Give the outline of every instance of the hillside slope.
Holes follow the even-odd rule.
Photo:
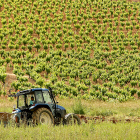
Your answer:
[[[132,98],[136,94],[140,97],[140,81],[139,83],[140,75],[139,66],[140,60],[140,34],[139,30],[140,26],[140,2],[135,2],[127,0],[77,0],[76,1],[68,0],[1,0],[0,5],[0,70],[1,90],[0,94],[8,93],[9,89],[20,90],[38,87],[46,87],[50,86],[54,89],[54,93],[72,97],[79,96],[85,99],[98,99],[102,100],[117,99],[120,101],[124,101]],[[16,77],[8,81],[9,77],[6,73],[11,73],[16,75]]]

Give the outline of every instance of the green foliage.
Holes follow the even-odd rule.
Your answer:
[[[44,81],[42,78],[38,78],[36,81],[36,84],[40,86],[41,87],[43,87]]]
[[[2,0],[0,3],[0,8],[1,12],[0,16],[2,25],[0,31],[0,66],[4,66],[5,70],[0,70],[0,78],[4,85],[6,78],[6,72],[14,73],[17,77],[17,82],[13,81],[12,85],[16,90],[21,89],[25,89],[31,87],[41,87],[52,86],[56,89],[55,93],[73,98],[82,94],[81,98],[90,100],[97,99],[105,101],[112,100],[118,100],[122,102],[130,99],[130,95],[139,94],[138,89],[140,77],[139,70],[140,55],[139,28],[140,14],[138,10],[138,6],[135,2],[107,1],[92,0],[68,1],[33,0],[29,1],[14,1]],[[132,87],[128,89],[123,89],[127,85]],[[25,72],[30,77],[28,78],[24,76]],[[30,80],[33,84],[28,84]]]
[[[140,91],[137,91],[137,94],[139,98],[140,96]]]
[[[137,91],[137,89],[133,88],[129,91],[131,92],[131,96],[133,96]]]
[[[15,90],[16,92],[18,90],[21,85],[18,81],[13,82],[11,84],[11,88],[12,86]]]
[[[38,51],[41,47],[41,45],[40,44],[36,44],[37,45],[33,45],[35,46],[33,47],[37,49],[37,53]]]
[[[0,79],[4,85],[7,74],[5,73],[6,71],[4,67],[0,67]]]
[[[78,114],[85,114],[85,110],[83,105],[82,104],[80,99],[76,99],[75,102],[75,104],[73,106],[73,113]]]
[[[130,83],[132,87],[136,86],[137,85],[137,81],[132,80]]]

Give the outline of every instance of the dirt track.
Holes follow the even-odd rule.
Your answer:
[[[115,124],[119,122],[140,122],[140,118],[139,117],[135,118],[128,118],[120,119],[122,118],[119,119],[114,117],[108,118],[110,117],[100,116],[92,117],[88,117],[84,115],[81,115],[77,114],[81,121],[81,122],[88,123],[89,121],[93,121],[95,123],[99,122],[100,123],[105,121],[115,123]]]
[[[12,76],[17,76],[15,74],[9,73],[4,73],[7,75]],[[22,76],[25,77],[29,78],[29,76]]]
[[[8,94],[9,94],[9,90],[12,89],[13,89],[12,92],[14,92],[14,90],[11,86],[11,83],[15,81],[17,81],[17,76],[13,73],[9,71],[11,70],[8,70],[5,74],[7,75],[5,81],[5,89],[7,93]],[[25,77],[29,80],[27,81],[33,84],[36,82],[32,79],[28,77],[30,76],[27,75],[22,76]]]

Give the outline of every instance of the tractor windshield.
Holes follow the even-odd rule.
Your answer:
[[[49,104],[52,103],[52,98],[51,100],[50,95],[48,91],[43,91],[44,102]]]
[[[36,102],[39,103],[48,103],[48,104],[52,103],[52,99],[51,99],[48,91],[35,91],[36,98]]]

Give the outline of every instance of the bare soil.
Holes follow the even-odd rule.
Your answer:
[[[105,121],[115,123],[115,124],[119,122],[136,122],[140,123],[140,117],[132,118],[133,117],[129,118],[131,117],[121,118],[109,117],[103,116],[99,116],[91,117],[83,115],[81,115],[77,114],[81,121],[81,122],[88,123],[89,121],[93,121],[94,123],[98,123],[96,122],[100,123]]]

